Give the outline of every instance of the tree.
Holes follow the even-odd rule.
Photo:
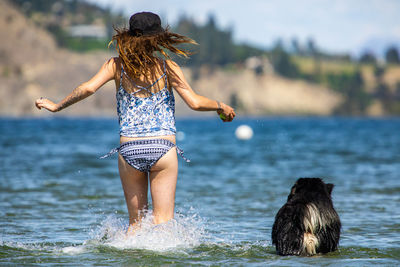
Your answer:
[[[391,46],[386,50],[385,57],[387,63],[398,64],[400,64],[400,60],[399,53],[396,47],[395,46]]]
[[[376,64],[377,61],[375,56],[372,52],[368,51],[366,52],[364,52],[361,56],[359,60],[360,64],[361,63]]]
[[[374,73],[376,80],[377,78],[378,83],[381,83],[386,70],[385,71],[385,67],[383,66],[376,65],[374,68]]]
[[[272,50],[270,55],[270,59],[275,71],[281,75],[290,78],[297,78],[299,74],[299,71],[297,67],[292,61],[290,55],[284,50],[283,45],[281,40],[278,40],[275,45],[275,46]]]
[[[329,73],[326,77],[330,88],[331,88],[341,93],[345,98],[345,100],[335,112],[335,113],[340,114],[344,114],[357,115],[364,114],[369,104],[370,104],[371,98],[369,94],[365,92],[364,87],[364,82],[360,71],[359,69],[352,73],[345,72],[339,73]]]
[[[302,50],[298,41],[296,37],[293,37],[291,41],[291,49],[292,49],[294,54],[300,55],[302,52]]]
[[[242,44],[234,44],[232,36],[232,29],[219,29],[215,17],[211,14],[210,14],[207,22],[203,25],[198,25],[191,19],[182,16],[179,20],[177,25],[174,30],[175,31],[183,35],[190,37],[199,43],[199,46],[183,47],[193,51],[195,53],[191,56],[191,60],[187,62],[188,65],[195,66],[199,66],[205,64],[213,66],[218,65],[220,66],[229,64],[244,60],[250,56],[258,56],[265,52],[250,45]],[[178,62],[182,64],[182,59],[177,59]]]
[[[309,38],[307,42],[307,53],[312,56],[315,56],[318,52],[315,41],[311,38]]]

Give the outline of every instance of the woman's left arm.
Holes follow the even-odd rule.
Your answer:
[[[105,62],[102,66],[98,72],[88,81],[83,83],[76,88],[66,97],[62,101],[57,104],[45,98],[36,99],[35,104],[38,109],[44,108],[52,112],[56,112],[60,111],[73,104],[76,103],[93,94],[102,86],[109,81],[114,79],[116,70],[116,58],[112,58]]]

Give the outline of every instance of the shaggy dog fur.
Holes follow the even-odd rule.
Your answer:
[[[331,198],[331,194],[334,184],[326,184],[319,178],[299,178],[292,188],[286,203],[278,212],[276,216],[272,231],[272,241],[276,246],[277,253],[280,255],[292,255],[311,256],[318,253],[325,253],[337,250],[340,235],[341,223],[339,217],[334,208]]]

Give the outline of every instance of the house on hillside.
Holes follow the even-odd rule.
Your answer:
[[[82,24],[80,25],[76,25],[68,27],[68,31],[71,37],[73,37],[82,38],[80,37],[89,38],[102,39],[107,38],[107,30],[105,26],[103,25],[86,25]]]

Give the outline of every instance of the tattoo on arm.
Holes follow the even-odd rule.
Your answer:
[[[82,86],[79,86],[72,91],[70,95],[69,95],[58,104],[57,112],[81,100],[87,97],[92,94],[92,93],[82,89]]]

